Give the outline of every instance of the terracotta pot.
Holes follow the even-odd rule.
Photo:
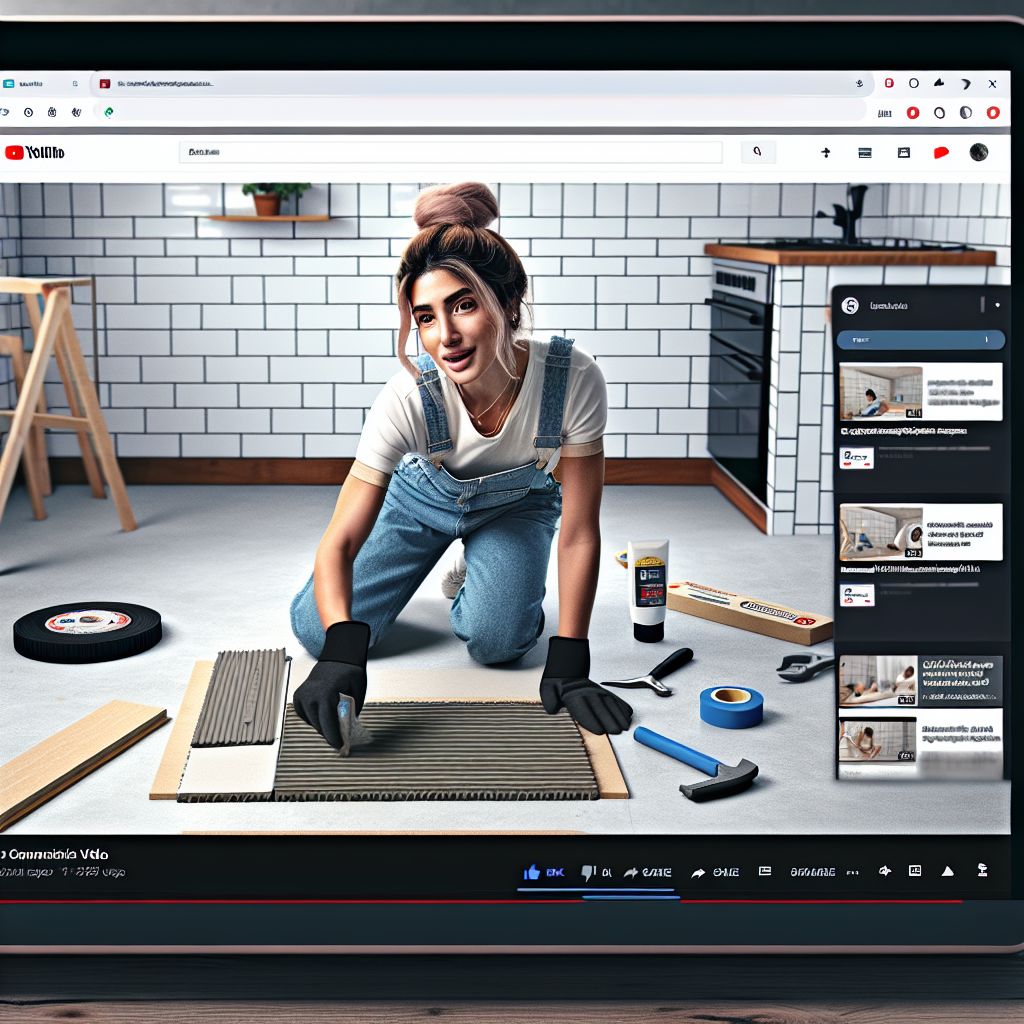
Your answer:
[[[257,216],[276,216],[280,214],[281,201],[281,197],[273,192],[269,194],[254,194],[253,198]]]

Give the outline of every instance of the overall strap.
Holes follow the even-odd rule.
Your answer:
[[[573,340],[558,336],[552,336],[545,361],[543,385],[537,431],[533,442],[538,454],[536,465],[542,470],[546,467],[562,444],[562,430],[565,401]]]
[[[417,365],[421,372],[417,384],[423,408],[427,433],[427,453],[430,461],[439,466],[445,454],[451,451],[454,446],[450,434],[439,377],[439,372],[429,354],[424,353],[417,360]]]

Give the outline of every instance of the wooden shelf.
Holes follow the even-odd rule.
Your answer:
[[[709,243],[704,246],[705,255],[722,258],[776,265],[933,265],[995,266],[996,252],[984,249],[956,250],[933,250],[901,248],[867,250],[847,249],[818,249],[808,250],[774,249],[768,244]]]
[[[207,218],[216,221],[241,222],[324,222],[331,219],[329,215],[279,215],[271,216],[249,215],[212,215]]]

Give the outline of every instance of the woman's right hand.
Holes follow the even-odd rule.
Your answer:
[[[324,646],[319,659],[307,678],[293,693],[293,706],[299,717],[323,736],[327,743],[339,751],[343,745],[338,716],[339,697],[343,694],[353,698],[357,715],[361,711],[367,690],[366,666],[370,637],[370,627],[366,622],[344,621],[335,623],[327,629]]]

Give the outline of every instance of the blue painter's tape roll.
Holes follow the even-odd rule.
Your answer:
[[[700,716],[703,721],[713,726],[730,729],[738,729],[752,727],[762,722],[764,711],[764,700],[762,694],[755,690],[739,687],[713,687],[700,692]]]

